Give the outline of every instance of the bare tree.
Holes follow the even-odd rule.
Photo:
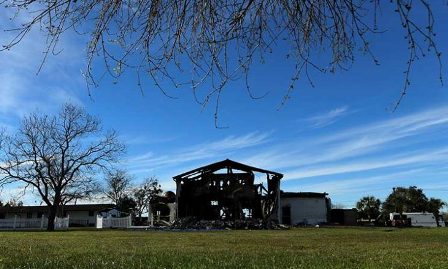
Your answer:
[[[47,230],[54,230],[54,222],[59,206],[66,203],[70,200],[89,197],[98,187],[95,177],[99,170],[109,168],[110,164],[116,161],[118,156],[124,149],[123,145],[119,143],[114,132],[102,133],[99,120],[86,113],[83,109],[70,104],[65,104],[57,116],[52,116],[35,113],[23,119],[20,129],[13,135],[3,135],[1,142],[0,155],[0,170],[3,176],[0,180],[1,185],[16,182],[23,183],[26,188],[38,193],[49,209]]]
[[[136,212],[139,217],[141,222],[141,217],[144,212],[149,212],[153,203],[163,191],[162,190],[157,178],[153,176],[146,179],[142,185],[134,190],[134,199],[136,203]]]
[[[107,173],[106,180],[106,188],[104,192],[107,198],[109,198],[117,206],[122,198],[123,199],[130,191],[131,185],[131,179],[127,172],[123,170],[116,170]]]
[[[434,2],[426,0],[393,0],[389,1],[371,0],[309,0],[297,1],[275,0],[260,1],[248,0],[193,0],[189,1],[167,0],[156,0],[126,1],[122,0],[84,1],[60,0],[43,1],[39,0],[2,0],[7,8],[14,9],[16,14],[25,13],[29,21],[12,30],[16,32],[16,36],[3,49],[8,50],[17,44],[36,26],[47,35],[46,55],[59,52],[57,45],[62,33],[69,29],[88,34],[86,79],[93,85],[97,84],[92,65],[96,57],[101,58],[109,75],[117,79],[127,70],[137,71],[137,84],[141,86],[140,74],[147,75],[164,94],[168,95],[166,81],[170,81],[175,88],[189,86],[198,102],[203,106],[215,101],[215,120],[217,116],[220,98],[224,88],[230,81],[241,78],[245,79],[249,97],[257,98],[252,92],[247,78],[254,63],[265,60],[274,49],[290,47],[282,53],[295,63],[290,84],[284,95],[282,104],[288,100],[297,80],[305,76],[310,82],[310,69],[322,72],[333,72],[339,69],[348,69],[355,59],[356,52],[360,50],[371,56],[373,63],[379,63],[370,48],[372,34],[381,34],[386,29],[379,29],[381,14],[380,10],[393,11],[399,19],[405,37],[408,43],[409,58],[405,68],[404,85],[397,106],[408,90],[413,62],[426,55],[433,55],[438,61],[441,69],[441,53],[438,49],[434,30],[435,18],[433,12]],[[191,72],[191,78],[183,82],[177,79],[184,70]],[[320,66],[315,58],[327,57],[327,61]],[[201,85],[209,89],[203,92]],[[426,18],[422,20],[422,12]]]

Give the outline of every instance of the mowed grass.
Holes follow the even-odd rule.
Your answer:
[[[84,231],[44,232],[0,232],[0,268],[149,268],[448,268],[448,228],[428,229],[423,228],[405,229],[365,228],[304,228],[281,231],[220,231],[186,232],[99,230]]]

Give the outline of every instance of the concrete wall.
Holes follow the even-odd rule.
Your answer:
[[[294,197],[290,198],[281,198],[280,205],[280,222],[282,222],[283,214],[282,207],[291,207],[291,225],[301,224],[314,225],[327,222],[327,207],[325,198],[311,198]]]

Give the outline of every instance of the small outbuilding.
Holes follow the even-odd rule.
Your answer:
[[[351,208],[353,209],[331,209],[330,216],[330,222],[333,224],[337,225],[352,226],[356,226],[357,224],[357,212],[356,208]]]
[[[280,216],[281,223],[287,225],[313,225],[327,223],[331,206],[331,202],[326,193],[306,192],[284,192],[282,191],[280,195],[280,205],[281,209]]]

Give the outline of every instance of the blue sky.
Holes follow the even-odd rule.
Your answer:
[[[426,194],[448,201],[448,143],[446,139],[448,132],[448,88],[438,81],[438,66],[434,57],[423,58],[415,64],[412,74],[410,91],[396,112],[391,111],[403,85],[403,74],[407,58],[406,43],[399,28],[387,27],[388,32],[372,38],[372,49],[381,63],[377,67],[368,56],[359,53],[349,71],[340,70],[333,74],[312,73],[314,88],[304,78],[298,82],[289,102],[281,106],[281,100],[286,92],[292,72],[292,63],[286,60],[282,45],[263,65],[257,64],[251,74],[250,85],[255,94],[267,96],[259,100],[251,100],[247,93],[243,81],[234,82],[225,89],[221,104],[219,124],[228,128],[218,129],[214,126],[213,105],[203,108],[195,102],[189,88],[167,89],[176,99],[167,98],[148,80],[144,81],[143,95],[137,86],[133,74],[126,74],[117,83],[106,77],[100,83],[98,88],[92,88],[90,98],[80,71],[84,68],[84,38],[73,34],[66,34],[59,45],[63,50],[58,56],[50,57],[41,73],[36,75],[42,56],[44,40],[37,30],[13,50],[0,53],[0,125],[11,130],[17,128],[21,117],[37,109],[52,114],[65,102],[74,102],[101,119],[106,129],[116,129],[128,149],[120,164],[128,169],[136,184],[146,177],[157,175],[166,191],[174,188],[172,176],[196,167],[227,158],[283,173],[282,189],[289,191],[303,191],[328,192],[333,202],[351,208],[360,197],[370,194],[384,200],[393,186],[406,186],[415,185],[424,189]],[[442,25],[448,25],[448,12],[446,8],[436,10],[437,29],[445,30]],[[439,31],[438,42],[443,54],[448,52],[448,38],[445,31]],[[3,201],[20,190],[15,186],[3,190],[0,196]],[[385,12],[383,25],[397,24],[396,18]],[[3,9],[0,14],[0,25],[6,26],[9,14]],[[1,42],[9,37],[9,33],[2,33]],[[27,203],[39,202],[34,198],[26,198]],[[447,80],[446,64],[442,72]]]

